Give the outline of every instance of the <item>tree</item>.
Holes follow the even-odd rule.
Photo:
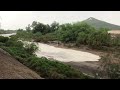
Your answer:
[[[89,34],[87,42],[89,46],[91,46],[95,48],[102,48],[104,46],[110,46],[111,37],[107,32],[99,30],[98,32],[97,30],[94,32],[92,32]]]
[[[51,32],[53,32],[57,30],[58,30],[59,26],[59,23],[55,21],[51,24]]]
[[[86,44],[87,39],[88,35],[83,32],[80,32],[78,35],[76,43],[77,45],[82,44]]]
[[[17,32],[25,31],[23,29],[18,29]]]
[[[36,51],[37,49],[38,51],[38,48],[34,43],[28,44],[26,42],[25,46],[25,50],[30,54],[34,54]]]
[[[37,21],[33,21],[31,27],[33,28],[39,23]]]
[[[44,32],[46,34],[51,32],[51,28],[50,25],[47,24],[46,26],[45,24],[46,28]]]
[[[33,33],[42,32],[40,33],[45,34],[46,27],[47,26],[41,23],[38,23],[35,27],[34,25],[33,32]]]
[[[26,26],[26,31],[30,32],[31,30],[31,25],[29,23],[27,27]]]
[[[0,36],[0,42],[5,43],[10,39],[8,37]]]

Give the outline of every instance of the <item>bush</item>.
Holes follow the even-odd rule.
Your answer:
[[[47,43],[49,41],[53,41],[57,40],[57,38],[55,34],[53,33],[47,33],[49,34],[42,35],[38,37],[35,37],[34,40],[36,42],[42,42]]]
[[[5,43],[10,39],[8,37],[0,36],[0,42]]]
[[[8,47],[23,47],[23,43],[20,41],[15,41],[10,39],[4,44]]]
[[[89,78],[87,77],[77,70],[68,65],[66,65],[62,63],[57,61],[53,61],[52,59],[52,61],[44,57],[39,58],[34,55],[34,53],[37,49],[36,45],[32,43],[33,44],[28,44],[24,46],[23,47],[23,43],[20,41],[16,41],[9,39],[5,44],[7,45],[3,47],[2,48],[8,52],[13,56],[19,61],[25,65],[29,67],[39,73],[42,77],[52,79],[73,79],[71,78],[78,79],[76,78],[82,79]]]
[[[62,63],[55,61],[51,61],[44,57],[40,58],[34,57],[30,57],[28,60],[28,65],[32,68],[38,72],[41,72],[41,76],[45,78],[47,78],[51,79],[49,78],[54,79],[52,78],[57,79],[65,79],[66,77],[66,79],[70,78],[70,79],[74,78],[75,80],[75,78],[84,79],[86,78],[85,75],[84,75],[80,72],[74,69],[68,65],[66,65]]]
[[[24,40],[31,41],[33,37],[33,33],[29,31],[28,33],[28,31],[24,31],[20,30],[21,31],[17,31],[16,38],[17,36],[20,40]]]
[[[120,57],[115,53],[113,54],[109,54],[102,57],[101,58],[100,60],[101,64],[99,68],[101,70],[100,73],[99,71],[100,77],[106,77],[112,79],[120,79],[120,60],[119,62]]]
[[[25,50],[30,54],[31,54],[35,53],[38,48],[34,43],[30,43],[32,44],[26,44],[25,46]]]

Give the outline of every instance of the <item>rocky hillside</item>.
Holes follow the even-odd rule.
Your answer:
[[[120,30],[120,26],[109,23],[101,20],[96,19],[96,18],[91,17],[81,22],[84,22],[96,28],[109,28],[111,30]]]

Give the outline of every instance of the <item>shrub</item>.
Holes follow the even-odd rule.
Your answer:
[[[40,58],[34,57],[30,57],[28,60],[29,66],[38,72],[40,72],[42,77],[48,78],[51,79],[49,78],[54,79],[52,78],[56,79],[60,79],[61,78],[62,79],[67,78],[65,79],[70,78],[75,78],[73,79],[77,78],[82,79],[86,78],[85,75],[84,75],[80,72],[74,69],[68,65],[66,65],[57,61],[51,61],[44,57]]]
[[[33,43],[29,44],[26,44],[25,46],[25,50],[30,54],[36,53],[34,52],[39,48]]]
[[[0,36],[0,42],[5,43],[10,39],[8,37]]]
[[[112,54],[110,54],[103,56],[100,60],[101,64],[99,68],[101,70],[100,73],[100,77],[105,77],[106,75],[107,78],[114,79],[120,79],[120,60],[119,62],[120,57],[116,55],[116,53]],[[114,56],[114,54],[115,54],[115,55]]]
[[[7,47],[23,47],[23,43],[20,41],[15,41],[10,39],[5,43]]]

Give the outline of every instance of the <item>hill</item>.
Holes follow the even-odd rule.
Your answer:
[[[36,73],[25,66],[18,61],[16,60],[6,52],[4,50],[0,49],[0,79],[41,79],[41,77]]]
[[[0,34],[7,34],[16,33],[16,30],[8,30],[0,29]]]
[[[92,17],[91,17],[81,22],[84,22],[98,29],[101,28],[107,28],[111,30],[120,30],[120,26],[109,23],[101,20],[96,19]]]

